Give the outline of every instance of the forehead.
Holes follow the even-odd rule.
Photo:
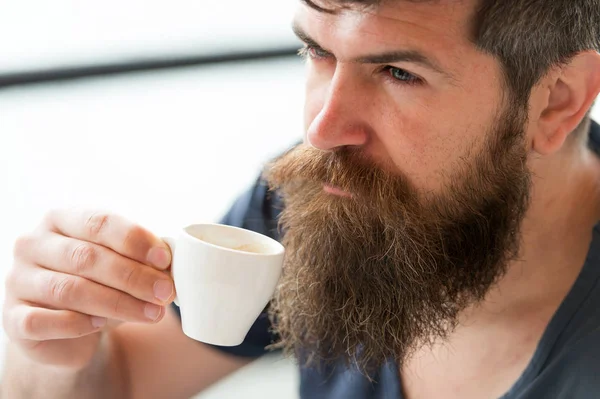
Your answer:
[[[451,20],[456,17],[461,20],[468,20],[477,10],[481,5],[481,0],[299,0],[302,5],[328,15],[338,15],[350,11],[355,11],[372,14],[387,15],[393,18],[403,13],[408,14],[412,13],[419,17],[433,17],[437,16]]]
[[[461,65],[465,57],[475,55],[477,50],[472,40],[472,29],[477,0],[455,0],[423,1],[393,0],[384,2],[378,6],[366,8],[358,6],[339,8],[333,13],[326,13],[315,9],[303,3],[298,8],[295,19],[295,23],[317,40],[322,47],[333,52],[338,56],[351,56],[359,51],[380,50],[393,50],[410,48],[435,54],[437,58],[451,65],[458,63],[455,67]],[[329,4],[322,2],[314,2],[319,6],[331,9]]]

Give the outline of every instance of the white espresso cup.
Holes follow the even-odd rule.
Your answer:
[[[284,255],[284,248],[279,242],[261,234],[240,228],[216,224],[198,224],[185,227],[174,237],[162,238],[170,246],[172,253],[172,273],[177,293],[176,304],[180,307],[183,332],[191,338],[205,343],[222,346],[236,346],[241,344],[253,324],[271,299],[282,271]]]

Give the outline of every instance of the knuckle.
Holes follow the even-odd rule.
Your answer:
[[[127,230],[125,236],[123,240],[123,245],[126,250],[132,250],[138,248],[143,240],[143,238],[145,235],[145,230],[141,227],[137,225],[131,225]]]
[[[78,275],[86,275],[84,274],[96,265],[98,258],[98,252],[91,244],[87,243],[81,243],[74,247],[70,255],[70,261],[73,268]]]
[[[40,328],[40,320],[34,311],[30,310],[23,315],[20,321],[20,325],[18,329],[19,333],[24,337],[30,337],[38,335]]]
[[[75,283],[74,279],[68,276],[54,276],[48,280],[48,286],[47,290],[49,298],[53,301],[59,303],[64,303],[69,301],[74,290]]]
[[[94,212],[86,219],[85,225],[89,233],[90,237],[99,237],[106,229],[110,222],[111,218],[110,214],[99,212]]]
[[[15,296],[15,293],[19,291],[18,289],[20,285],[24,282],[29,283],[26,278],[23,274],[24,272],[22,268],[15,265],[7,271],[4,280],[4,286],[7,298]]]
[[[52,226],[54,223],[59,212],[60,211],[56,209],[52,209],[47,211],[44,215],[42,219],[42,225],[48,226]]]
[[[16,239],[13,248],[13,256],[16,258],[21,258],[27,255],[31,250],[35,244],[35,238],[31,235],[22,235]]]
[[[18,268],[16,266],[12,266],[8,271],[5,277],[4,283],[5,289],[9,293],[11,289],[15,287],[18,282],[18,278],[19,272]]]

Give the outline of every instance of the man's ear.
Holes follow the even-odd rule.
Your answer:
[[[600,91],[600,55],[595,51],[586,51],[575,56],[569,63],[550,73],[543,79],[545,107],[539,117],[536,132],[533,138],[532,149],[542,155],[548,155],[556,152],[562,147],[568,137],[579,125],[589,110]]]

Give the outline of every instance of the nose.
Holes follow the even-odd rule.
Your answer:
[[[332,151],[341,147],[352,146],[363,146],[367,143],[369,136],[369,130],[368,125],[364,119],[365,109],[365,99],[367,95],[361,88],[359,82],[348,73],[338,68],[329,84],[321,109],[310,124],[307,130],[306,137],[309,144],[314,147],[326,151]]]

